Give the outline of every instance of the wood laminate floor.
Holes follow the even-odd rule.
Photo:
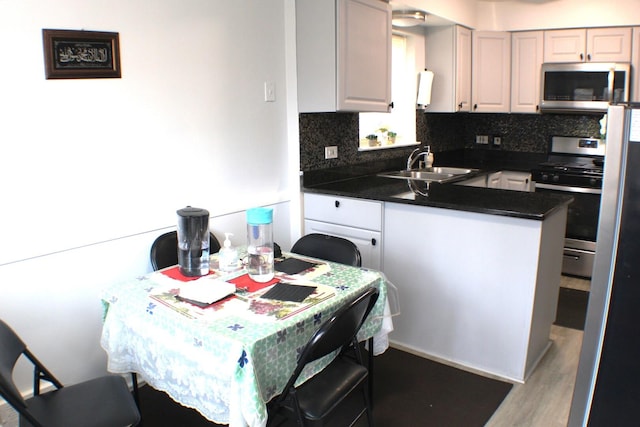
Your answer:
[[[552,345],[529,379],[523,384],[516,384],[489,421],[484,427],[565,427],[567,424],[583,336],[583,331],[552,325],[550,337]],[[591,283],[587,280],[562,276],[561,286],[576,289],[588,291]]]

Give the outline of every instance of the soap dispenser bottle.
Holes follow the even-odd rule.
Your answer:
[[[433,165],[434,160],[434,156],[432,152],[431,151],[430,146],[427,146],[427,152],[425,160],[425,164],[426,168],[431,168]]]
[[[229,237],[233,235],[232,233],[225,233],[225,239],[222,247],[219,251],[218,259],[219,261],[219,269],[224,272],[229,272],[233,271],[237,268],[238,264],[238,256],[237,249],[231,246],[231,242]]]

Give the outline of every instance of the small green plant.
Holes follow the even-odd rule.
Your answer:
[[[397,135],[397,133],[392,131],[388,131],[387,135],[388,135],[389,138],[395,138]]]
[[[376,140],[378,139],[378,136],[375,134],[370,134],[366,136],[366,139],[371,140],[369,141]]]

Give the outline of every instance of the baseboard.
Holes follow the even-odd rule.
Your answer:
[[[390,341],[390,347],[400,350],[431,361],[445,365],[487,378],[511,383],[513,384],[522,383],[522,381],[515,380],[515,379],[493,374],[457,363],[449,360],[428,354],[396,342]]]

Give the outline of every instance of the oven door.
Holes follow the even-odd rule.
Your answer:
[[[593,261],[595,254],[595,245],[597,234],[601,192],[601,188],[591,188],[575,187],[541,183],[536,183],[536,192],[547,192],[573,196],[574,200],[568,207],[563,267],[563,273],[578,276],[590,278],[593,266]]]

